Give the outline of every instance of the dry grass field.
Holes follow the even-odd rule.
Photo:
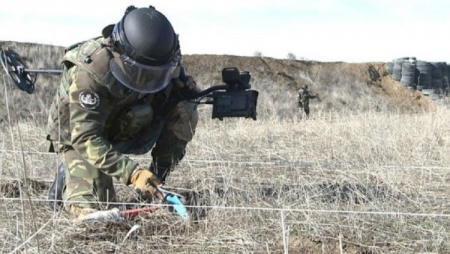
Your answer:
[[[350,64],[346,63],[327,63],[230,56],[186,56],[185,61],[188,72],[194,75],[202,88],[220,82],[220,69],[228,65],[252,72],[252,86],[260,92],[257,121],[246,119],[226,119],[222,121],[210,119],[211,109],[206,105],[199,106],[201,117],[195,138],[189,145],[186,157],[171,175],[167,185],[180,191],[194,191],[198,195],[190,208],[191,221],[183,221],[165,208],[142,216],[138,220],[119,223],[79,224],[70,219],[66,213],[51,211],[46,202],[47,189],[53,178],[58,160],[57,156],[46,152],[45,127],[47,108],[57,85],[57,77],[39,76],[36,94],[30,95],[17,90],[2,72],[0,79],[1,88],[0,143],[0,252],[5,253],[294,253],[450,253],[450,172],[447,163],[450,159],[450,115],[448,110],[418,93],[406,90],[387,76],[381,63]],[[0,48],[12,48],[27,59],[31,68],[57,68],[62,49],[49,46],[0,42]],[[308,83],[313,93],[318,92],[322,101],[311,101],[311,118],[305,119],[296,107],[296,90],[304,83]],[[119,196],[123,202],[133,193],[129,187],[116,184]],[[152,160],[149,156],[132,157],[146,165]]]

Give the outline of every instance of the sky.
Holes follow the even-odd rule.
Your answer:
[[[129,5],[140,7],[152,5],[169,19],[179,37],[183,54],[203,54],[253,56],[258,52],[263,56],[284,59],[291,53],[298,59],[302,59],[329,62],[337,61],[352,62],[383,62],[402,57],[415,57],[420,60],[448,62],[448,53],[450,33],[450,0],[220,0],[160,0],[154,1],[130,0],[80,0],[71,2],[62,0],[15,0],[10,2],[9,7],[2,6],[0,10],[0,40],[5,41],[31,42],[62,46],[68,46],[74,43],[101,35],[101,31],[106,25],[118,22]]]

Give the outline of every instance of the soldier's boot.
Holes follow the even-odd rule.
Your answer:
[[[62,163],[59,163],[55,179],[50,188],[48,194],[48,199],[50,207],[53,210],[60,210],[63,205],[63,191],[66,185],[65,173],[65,169]]]

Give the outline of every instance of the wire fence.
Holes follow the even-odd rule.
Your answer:
[[[247,161],[225,160],[211,160],[187,159],[183,159],[180,163],[193,163],[216,164],[228,164],[251,165],[264,165],[268,166],[275,165],[285,165],[287,166],[308,164],[320,163],[320,160],[302,160],[272,159],[269,161],[253,161],[245,160]],[[428,169],[432,169],[445,170],[450,169],[450,167],[436,166],[428,166],[406,165],[383,165],[375,164],[377,165],[363,164],[367,167],[389,168],[406,169],[415,169],[419,170]],[[37,155],[54,156],[56,161],[58,158],[55,153],[46,152],[30,151],[11,150],[5,149],[0,149],[0,153],[5,153],[26,154]],[[352,162],[333,162],[334,164],[344,166],[354,166],[363,165]],[[151,159],[145,156],[130,156],[130,158],[137,161]],[[328,160],[323,162],[329,162]]]
[[[396,216],[419,217],[434,217],[449,218],[450,214],[422,213],[417,213],[397,211],[366,211],[344,210],[311,209],[290,208],[284,207],[264,207],[242,206],[228,206],[206,205],[185,205],[186,208],[219,210],[232,210],[259,211],[276,212],[307,213],[339,214],[371,215],[386,216]],[[120,206],[124,206],[137,205],[137,203],[127,202],[108,202],[107,205]],[[98,204],[98,202],[92,201],[93,202],[85,201],[64,201],[68,204]],[[44,203],[60,201],[61,200],[56,200],[36,198],[31,198],[30,201],[35,202],[44,202]],[[19,202],[24,201],[20,198],[14,198],[0,197],[0,200],[5,201]],[[138,206],[147,207],[157,205],[154,203],[139,203]],[[170,207],[170,204],[160,204],[156,204],[161,207]]]

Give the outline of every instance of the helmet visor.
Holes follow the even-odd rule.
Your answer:
[[[116,52],[113,52],[114,57],[109,62],[110,69],[115,78],[124,85],[130,89],[140,93],[154,93],[163,89],[168,85],[181,58],[181,54],[179,50],[172,59],[171,61],[164,65],[158,66],[154,66],[144,65],[135,61],[126,55],[124,54],[120,55]]]

